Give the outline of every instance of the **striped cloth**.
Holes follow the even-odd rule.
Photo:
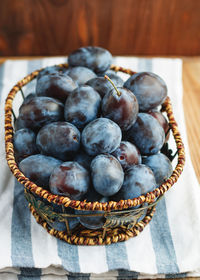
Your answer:
[[[172,100],[176,118],[186,147],[186,165],[183,173],[179,180],[173,188],[167,192],[164,199],[160,201],[153,219],[140,235],[125,242],[104,246],[87,247],[70,245],[51,236],[38,224],[30,213],[23,195],[23,187],[15,180],[8,167],[5,159],[4,142],[4,104],[6,96],[14,83],[32,71],[41,67],[66,62],[66,58],[57,57],[45,59],[28,61],[24,60],[8,61],[0,66],[0,118],[0,222],[0,279],[41,280],[62,279],[122,279],[145,278],[170,278],[192,276],[200,276],[200,205],[199,201],[200,195],[200,189],[191,162],[188,149],[182,104],[182,62],[178,59],[150,59],[115,57],[115,64],[137,71],[151,71],[159,75],[164,79],[168,86],[169,95]],[[26,87],[25,94],[30,93],[34,88],[34,82]],[[16,99],[15,104],[16,110],[21,101]]]

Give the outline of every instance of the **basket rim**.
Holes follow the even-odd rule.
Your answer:
[[[112,201],[101,203],[97,201],[93,202],[86,201],[72,200],[68,196],[55,195],[29,180],[19,169],[15,160],[13,141],[14,130],[12,124],[12,105],[16,94],[27,84],[37,77],[37,75],[45,68],[42,68],[29,74],[15,84],[8,94],[5,104],[5,146],[7,163],[11,171],[18,181],[23,184],[26,190],[37,195],[47,201],[58,205],[62,205],[65,207],[70,207],[79,210],[99,210],[106,211],[127,209],[133,207],[146,203],[151,204],[159,197],[163,195],[176,183],[182,172],[185,162],[185,153],[184,146],[173,112],[170,98],[167,96],[162,106],[162,111],[166,112],[175,142],[178,154],[177,164],[171,176],[162,184],[152,191],[138,197],[132,199],[116,201]],[[111,65],[110,69],[117,72],[119,71],[131,75],[138,73],[131,70],[119,66]],[[55,65],[67,68],[69,64],[65,63]]]

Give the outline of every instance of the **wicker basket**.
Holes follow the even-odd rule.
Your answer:
[[[6,156],[8,164],[12,172],[19,182],[24,185],[25,196],[29,203],[30,210],[37,222],[45,228],[50,234],[71,244],[82,245],[105,245],[127,240],[131,237],[137,236],[151,220],[156,209],[156,205],[163,196],[176,182],[182,172],[185,160],[184,146],[175,120],[173,114],[171,103],[168,96],[162,106],[162,111],[166,112],[171,130],[176,144],[178,157],[176,166],[170,178],[157,188],[151,192],[133,199],[123,200],[117,202],[111,201],[104,203],[95,202],[77,201],[63,196],[55,195],[31,182],[19,169],[15,160],[13,144],[13,137],[14,131],[12,123],[13,119],[13,114],[12,105],[16,94],[21,91],[23,87],[37,77],[38,74],[42,69],[33,72],[17,83],[11,90],[6,100],[5,111],[5,136]],[[103,211],[103,214],[92,214],[96,216],[103,215],[106,221],[102,229],[94,230],[87,229],[80,225],[70,232],[67,219],[71,216],[81,216],[77,214],[75,215],[66,214],[65,210],[69,207],[79,210],[98,210]],[[62,231],[58,231],[50,226],[51,222],[56,220],[60,222],[66,222],[66,230]],[[133,71],[115,66],[111,66],[112,70],[123,72],[130,75],[136,74]],[[55,205],[59,205],[60,212],[55,211]],[[58,65],[67,68],[67,64]],[[167,153],[170,150],[166,149]]]

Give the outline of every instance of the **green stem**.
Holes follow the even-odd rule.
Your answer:
[[[103,77],[108,80],[112,85],[116,91],[118,96],[119,96],[120,98],[121,94],[117,88],[114,84],[112,80],[106,75]]]

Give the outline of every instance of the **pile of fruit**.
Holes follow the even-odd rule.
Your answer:
[[[19,110],[19,115],[15,123],[14,148],[16,161],[23,174],[33,182],[54,194],[65,196],[75,200],[97,201],[101,202],[116,201],[131,199],[152,191],[170,177],[173,170],[170,160],[160,151],[169,136],[169,125],[164,115],[159,111],[159,107],[165,100],[167,96],[167,88],[165,82],[156,74],[149,72],[142,72],[132,75],[125,81],[115,72],[109,69],[112,62],[112,56],[109,51],[99,47],[83,47],[71,53],[68,58],[69,68],[57,66],[46,67],[38,73],[35,92],[26,96]],[[103,217],[83,217],[69,218],[69,225],[71,229],[79,223],[90,229],[101,228],[105,221]],[[53,227],[63,230],[62,223],[53,223]],[[75,210],[79,215],[82,211]],[[68,213],[74,213],[71,208]],[[85,214],[91,211],[84,211]]]

